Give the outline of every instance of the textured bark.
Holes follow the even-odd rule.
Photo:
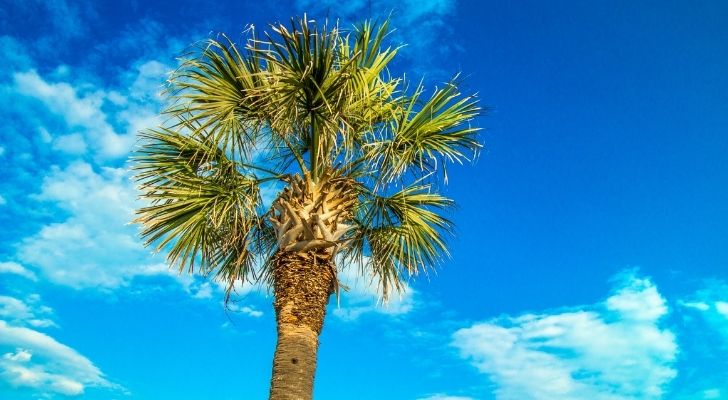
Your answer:
[[[312,396],[318,346],[318,337],[322,328],[328,301],[338,284],[334,262],[335,253],[344,242],[344,238],[351,228],[349,224],[356,199],[355,182],[347,178],[335,177],[325,173],[315,183],[308,174],[291,176],[289,186],[280,193],[273,205],[274,212],[271,218],[277,237],[279,251],[273,269],[274,304],[278,330],[278,340],[274,357],[270,396],[270,400],[310,400]]]
[[[270,400],[308,400],[312,398],[314,378],[315,374],[318,340],[316,333],[304,326],[298,326],[290,324],[279,325],[278,341],[273,364],[273,374],[271,382]]]
[[[318,337],[321,331],[329,298],[334,289],[336,280],[335,269],[329,253],[325,251],[301,253],[286,252],[277,254],[273,273],[276,317],[278,332],[278,339],[273,364],[270,394],[270,400],[310,400],[312,396],[318,346]]]

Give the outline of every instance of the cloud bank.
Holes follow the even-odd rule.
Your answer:
[[[668,314],[667,303],[650,280],[631,273],[627,273],[619,278],[613,294],[601,303],[575,309],[517,316],[506,316],[475,324],[454,333],[452,343],[467,360],[494,383],[496,397],[500,399],[596,399],[601,400],[634,399],[660,399],[677,372],[674,366],[678,350],[675,334],[662,326],[664,317]]]
[[[57,326],[52,320],[45,318],[52,314],[52,309],[41,304],[39,295],[31,295],[25,301],[8,296],[0,296],[0,378],[13,388],[20,389],[31,389],[36,393],[46,396],[53,394],[73,396],[84,394],[86,387],[121,388],[107,380],[99,368],[92,362],[72,348],[59,342],[48,334],[40,331],[40,329]]]

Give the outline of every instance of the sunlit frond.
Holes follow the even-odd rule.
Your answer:
[[[455,79],[436,91],[423,105],[418,104],[424,88],[420,85],[413,95],[404,101],[404,109],[400,116],[390,121],[390,130],[386,136],[367,144],[366,154],[380,170],[380,182],[387,182],[398,179],[411,169],[423,172],[431,172],[437,165],[437,161],[460,162],[476,152],[480,146],[475,135],[479,129],[469,124],[480,112],[476,98],[472,96],[461,97]]]
[[[443,234],[451,232],[451,222],[441,215],[441,211],[453,205],[452,200],[431,191],[431,185],[416,183],[389,196],[379,196],[365,192],[356,217],[357,230],[351,237],[351,246],[344,254],[344,258],[362,266],[371,274],[378,278],[385,299],[392,289],[401,289],[402,277],[414,275],[436,266],[448,253]]]
[[[198,137],[189,136],[167,129],[157,129],[141,134],[142,145],[134,158],[134,167],[142,195],[151,204],[138,210],[137,222],[143,225],[142,234],[148,245],[154,244],[157,250],[167,249],[169,262],[181,270],[198,268],[204,274],[215,271],[219,274],[232,275],[242,278],[252,272],[254,254],[250,251],[254,235],[261,225],[258,209],[260,202],[259,181],[254,175],[241,173],[238,164],[230,159],[215,144]]]
[[[195,49],[170,78],[170,92],[173,103],[165,112],[177,125],[189,129],[192,136],[202,134],[208,136],[222,148],[233,153],[242,152],[241,156],[248,156],[265,119],[264,110],[256,105],[260,100],[260,94],[266,90],[267,85],[260,68],[260,62],[253,52],[243,55],[228,38],[224,37],[223,41],[211,39],[204,43],[200,49]]]

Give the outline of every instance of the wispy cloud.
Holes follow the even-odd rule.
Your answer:
[[[78,37],[85,34],[87,24],[84,23],[85,16],[93,13],[91,6],[93,3],[86,4],[77,2],[69,2],[65,0],[49,0],[45,1],[33,0],[29,0],[24,4],[30,9],[31,7],[45,15],[52,26],[53,32],[62,37]]]
[[[87,153],[87,147],[91,147],[94,156],[109,158],[127,157],[139,129],[154,125],[159,121],[156,117],[159,105],[139,93],[158,93],[161,89],[161,83],[171,68],[155,61],[148,61],[136,67],[137,75],[126,93],[86,84],[75,85],[62,81],[53,82],[43,78],[34,69],[13,74],[14,89],[17,94],[39,100],[50,112],[62,118],[65,123],[68,133],[50,134],[49,139],[55,149],[74,155],[82,155]]]
[[[111,75],[102,77],[98,71],[65,65],[37,67],[36,61],[18,40],[8,37],[0,37],[0,52],[16,61],[10,65],[7,76],[0,77],[0,92],[16,100],[6,103],[0,113],[10,113],[10,131],[2,131],[3,140],[10,148],[3,161],[21,171],[14,182],[2,182],[2,190],[8,189],[9,214],[23,215],[38,228],[23,235],[7,235],[15,242],[7,247],[17,249],[0,268],[0,273],[11,273],[77,289],[112,290],[132,284],[137,279],[154,275],[173,276],[191,297],[203,300],[222,295],[220,286],[169,271],[164,259],[143,246],[138,234],[139,227],[131,224],[135,209],[141,206],[126,163],[139,131],[159,124],[162,101],[160,94],[169,71],[173,69],[171,58],[178,54],[185,41],[179,38],[169,38],[161,25],[148,21],[148,30],[121,33],[112,44],[129,53],[144,53],[144,58],[134,60],[124,59],[125,66],[116,66]],[[43,213],[37,221],[24,210],[39,210]],[[101,50],[111,43],[99,43]],[[250,290],[246,287],[239,287],[242,293]]]
[[[27,297],[25,301],[9,296],[0,296],[0,318],[9,322],[19,324],[31,326],[37,328],[55,327],[57,325],[49,318],[54,311],[49,307],[45,306],[40,303],[40,295],[34,294]]]
[[[719,333],[719,335],[724,341],[724,347],[728,352],[728,283],[717,281],[712,281],[706,284],[706,287],[684,300],[678,303],[687,310],[693,310],[695,315],[699,317],[711,327],[713,331]]]
[[[124,170],[108,167],[98,170],[88,163],[76,161],[64,168],[56,167],[44,178],[41,191],[37,196],[38,201],[57,207],[69,215],[67,219],[46,225],[37,233],[22,240],[18,252],[19,260],[35,267],[51,282],[76,288],[94,287],[113,288],[126,284],[134,276],[164,273],[167,268],[154,260],[136,237],[136,227],[130,226],[135,202],[135,193]]]
[[[25,327],[12,326],[0,319],[0,346],[7,347],[15,347],[15,351],[7,352],[0,359],[0,375],[6,382],[15,387],[31,387],[42,394],[55,393],[70,395],[81,395],[87,386],[110,387],[116,387],[106,379],[98,368],[88,359],[73,349],[61,343],[44,333]]]
[[[252,317],[257,318],[262,317],[264,313],[252,307],[238,304],[239,303],[227,303],[227,309],[232,312],[238,313]]]
[[[27,68],[32,65],[32,60],[26,53],[24,50],[24,46],[15,38],[10,36],[0,36],[0,54],[2,54],[6,61],[6,68]]]
[[[35,281],[37,280],[36,274],[21,265],[15,262],[0,262],[0,274],[11,274],[16,275]]]
[[[8,104],[19,117],[14,119],[21,138],[26,137],[44,147],[55,149],[55,153],[21,154],[29,146],[16,146],[8,162],[20,163],[35,157],[36,163],[27,164],[26,170],[36,178],[23,180],[26,191],[14,191],[15,206],[53,211],[52,216],[36,232],[18,240],[14,259],[22,263],[4,263],[0,265],[0,272],[13,273],[33,279],[37,274],[50,282],[75,288],[93,288],[110,289],[128,284],[134,277],[168,273],[165,264],[144,248],[137,236],[137,227],[130,225],[137,202],[134,185],[124,164],[136,138],[136,132],[159,123],[160,99],[158,95],[170,66],[151,59],[133,63],[115,79],[102,80],[89,78],[89,72],[62,66],[43,76],[32,67],[11,73],[11,80],[2,88],[19,99],[20,105]],[[38,113],[38,107],[45,112]]]
[[[459,349],[461,356],[467,359],[496,384],[495,394],[500,399],[657,399],[663,395],[666,387],[677,374],[674,365],[678,349],[675,334],[661,325],[668,312],[667,303],[650,280],[629,272],[619,277],[613,294],[602,303],[571,309],[512,317],[506,316],[458,330],[453,336],[453,345]]]
[[[362,315],[371,313],[395,317],[406,314],[413,310],[415,303],[416,291],[405,283],[402,292],[393,294],[387,303],[379,302],[380,294],[376,281],[358,274],[359,267],[351,265],[339,269],[338,278],[346,290],[342,290],[339,304],[336,305],[332,312],[335,317],[345,321],[355,321]]]
[[[27,297],[25,301],[9,296],[0,296],[0,381],[16,388],[31,388],[35,393],[45,396],[54,393],[66,395],[81,395],[87,387],[101,387],[122,389],[118,386],[108,381],[98,367],[85,357],[72,348],[59,342],[49,335],[38,330],[58,326],[51,320],[47,318],[52,315],[52,309],[42,304],[39,295],[34,294]]]
[[[681,332],[679,338],[681,343],[680,374],[674,384],[674,397],[678,399],[719,399],[728,394],[728,328],[728,282],[717,280],[704,281],[701,289],[677,302],[678,306],[676,313]]]

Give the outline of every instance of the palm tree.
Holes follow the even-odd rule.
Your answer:
[[[461,162],[480,148],[470,121],[480,113],[474,97],[460,95],[455,79],[425,97],[421,83],[409,91],[404,77],[392,77],[387,68],[400,48],[383,47],[389,24],[364,23],[347,32],[304,19],[291,21],[290,28],[277,23],[260,39],[251,27],[245,48],[240,51],[230,39],[210,40],[191,53],[170,77],[168,120],[163,126],[140,133],[140,147],[133,160],[142,195],[150,204],[137,212],[146,244],[168,252],[170,266],[213,276],[227,284],[226,300],[241,281],[263,282],[273,289],[278,338],[273,363],[270,399],[311,399],[319,336],[330,296],[340,290],[337,274],[342,266],[356,267],[362,276],[377,281],[383,300],[403,287],[403,279],[435,266],[447,252],[443,234],[451,230],[451,223],[440,213],[453,202],[437,192],[435,184],[446,162]],[[280,189],[274,201],[266,202],[262,192]]]

